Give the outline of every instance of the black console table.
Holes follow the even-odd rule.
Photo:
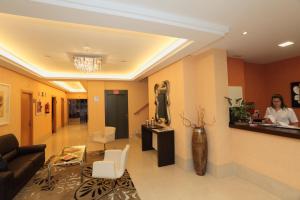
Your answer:
[[[157,148],[158,166],[160,167],[173,164],[175,163],[175,155],[174,134],[174,130],[164,129],[163,127],[157,126],[153,127],[149,127],[145,125],[142,125],[142,151],[154,150],[152,143],[152,134],[156,134],[157,136]]]

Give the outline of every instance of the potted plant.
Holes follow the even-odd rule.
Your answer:
[[[194,123],[190,120],[184,116],[184,113],[180,114],[181,117],[183,121],[184,126],[193,128],[192,141],[192,152],[194,167],[196,174],[201,176],[205,175],[206,172],[207,160],[208,153],[207,138],[206,132],[204,126],[205,126],[204,117],[204,109],[200,108],[202,109],[197,110],[197,119],[198,117],[197,123]]]
[[[255,104],[246,102],[241,98],[234,99],[227,97],[224,98],[227,99],[229,105],[230,121],[231,124],[248,124],[250,120],[251,115],[251,111],[254,110]],[[234,104],[233,102],[234,100]]]

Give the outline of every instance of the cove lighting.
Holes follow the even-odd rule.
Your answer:
[[[52,81],[52,83],[64,89],[69,92],[74,93],[85,93],[86,91],[85,89],[80,82],[72,82],[72,85],[76,86],[74,87],[73,87],[66,82],[62,81]]]
[[[193,42],[186,39],[177,39],[172,43],[167,46],[162,50],[158,52],[143,64],[139,66],[136,70],[130,73],[124,74],[103,74],[89,73],[85,74],[77,73],[71,73],[53,72],[45,70],[24,61],[0,46],[0,55],[18,65],[17,66],[37,75],[40,77],[48,79],[65,79],[88,80],[133,80],[141,74],[149,69],[153,68],[153,66],[174,53],[192,43]]]
[[[293,43],[295,42],[288,41],[278,44],[279,47],[285,47],[295,44]]]

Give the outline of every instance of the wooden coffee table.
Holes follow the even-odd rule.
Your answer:
[[[72,164],[79,164],[80,166],[81,183],[82,181],[83,183],[83,171],[84,163],[86,160],[86,146],[84,145],[80,145],[78,146],[74,146],[64,147],[60,155],[56,155],[53,157],[51,159],[48,165],[48,185],[50,188],[51,176],[51,171],[52,167],[59,166],[64,166]],[[68,160],[64,160],[64,157],[65,159],[67,155],[75,158]]]

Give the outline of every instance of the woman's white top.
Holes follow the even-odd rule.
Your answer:
[[[277,111],[272,107],[268,107],[266,111],[265,118],[269,118],[273,123],[280,122],[285,124],[288,125],[291,123],[297,123],[298,121],[297,117],[293,109],[291,108],[287,108],[281,109]]]

